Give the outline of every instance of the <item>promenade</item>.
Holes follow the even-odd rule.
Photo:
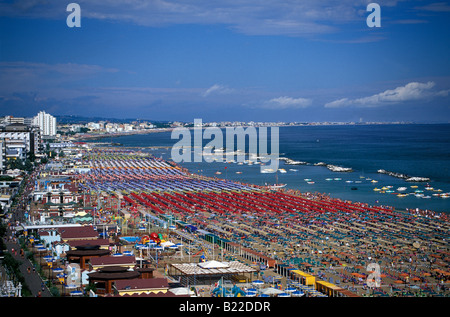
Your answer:
[[[49,290],[45,285],[39,274],[33,269],[33,265],[30,260],[21,255],[20,246],[14,238],[10,239],[5,240],[8,252],[12,255],[14,259],[20,262],[20,271],[25,280],[25,282],[31,292],[33,297],[50,297],[52,296]],[[11,230],[8,230],[7,238],[12,236]]]

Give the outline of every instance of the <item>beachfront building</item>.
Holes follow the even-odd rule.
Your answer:
[[[39,126],[40,129],[43,136],[56,136],[56,127],[57,129],[56,122],[56,118],[49,114],[48,114],[44,111],[40,111],[33,119],[33,125]]]
[[[169,286],[167,278],[158,278],[146,279],[134,278],[136,279],[119,280],[115,282],[114,289],[117,295],[123,296],[126,295],[137,295],[153,293],[165,293],[169,291]]]
[[[40,130],[20,123],[13,123],[0,128],[0,140],[2,140],[2,146],[5,154],[5,160],[15,159],[24,160],[28,157],[26,156],[31,153],[36,155],[40,152],[41,148],[40,143]]]
[[[212,260],[206,262],[196,263],[172,263],[169,268],[168,272],[171,277],[179,281],[181,285],[187,286],[194,285],[210,285],[223,278],[231,280],[234,276],[245,276],[247,280],[252,280],[252,274],[257,272],[256,269],[238,261],[224,262]]]
[[[6,147],[5,149],[6,142],[2,139],[0,139],[0,172],[3,171],[6,165]]]

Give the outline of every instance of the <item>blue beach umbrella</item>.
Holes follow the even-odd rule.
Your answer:
[[[79,291],[74,291],[70,292],[70,295],[73,296],[79,296],[83,295],[83,292]]]
[[[292,292],[291,295],[297,297],[305,296],[304,295],[304,293],[300,291],[297,290],[297,291]]]
[[[256,286],[256,285],[259,286],[263,285],[265,283],[261,280],[255,280],[251,283]]]
[[[287,289],[286,287],[285,292],[290,293],[291,293],[297,290],[296,288],[290,287],[288,288]]]

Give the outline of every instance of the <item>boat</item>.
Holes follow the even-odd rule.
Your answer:
[[[215,174],[219,175],[223,173],[220,172],[218,170]]]
[[[283,188],[288,184],[276,184],[272,185],[268,185],[267,188],[272,190],[276,190],[282,188]]]
[[[316,182],[312,181],[308,181],[307,183],[310,184],[314,184]]]
[[[236,172],[236,174],[243,174],[241,173],[243,172],[240,171]]]
[[[400,187],[396,189],[398,190],[396,191],[404,191],[408,189],[405,187]]]
[[[359,188],[355,187],[351,187],[351,190],[357,190]]]
[[[285,169],[279,169],[280,173],[287,173]]]
[[[379,182],[375,180],[371,180],[372,183],[377,183]]]

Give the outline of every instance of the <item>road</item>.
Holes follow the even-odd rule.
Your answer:
[[[33,266],[31,262],[27,258],[20,255],[20,248],[19,244],[15,241],[5,241],[6,243],[8,252],[18,261],[20,262],[20,270],[24,278],[27,285],[31,292],[33,297],[50,297],[52,296],[48,288],[44,285],[43,281],[40,276],[37,272],[33,272]],[[11,236],[10,230],[7,235],[8,237]],[[30,272],[28,272],[28,268],[30,268]]]

